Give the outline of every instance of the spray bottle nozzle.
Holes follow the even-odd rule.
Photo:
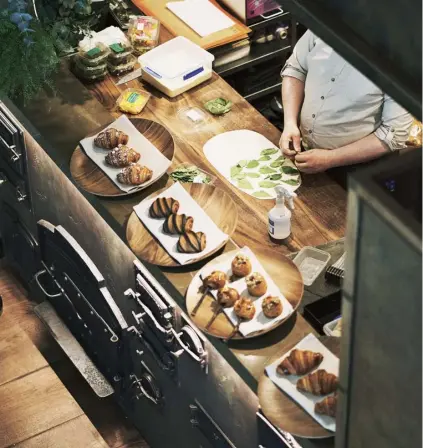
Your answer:
[[[280,206],[284,206],[285,204],[285,200],[287,203],[287,207],[292,211],[294,208],[294,198],[297,197],[296,193],[290,191],[281,185],[277,185],[275,189],[277,196],[276,203]]]

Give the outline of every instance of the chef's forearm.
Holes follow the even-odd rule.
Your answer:
[[[390,152],[388,147],[378,138],[373,133],[368,136],[351,144],[336,149],[330,150],[332,167],[342,166],[367,162],[378,158]]]
[[[282,83],[282,97],[284,116],[284,122],[285,126],[292,124],[297,125],[300,112],[301,108],[304,98],[304,83],[296,78],[289,76],[284,76]]]

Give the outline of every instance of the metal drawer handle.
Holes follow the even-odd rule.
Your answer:
[[[201,367],[205,368],[207,371],[208,361],[208,356],[207,351],[204,351],[198,355],[191,350],[183,341],[181,337],[181,334],[179,334],[175,331],[173,327],[172,326],[171,331],[175,338],[181,347],[190,357],[201,365]]]
[[[268,14],[264,13],[266,14],[261,14],[260,17],[266,20],[269,19],[276,17],[283,14],[284,10],[280,7],[275,10],[277,12],[266,15]]]
[[[41,270],[35,274],[34,278],[37,284],[41,290],[47,297],[52,298],[56,298],[62,296],[62,293],[54,294],[49,294],[45,289],[41,283],[39,278],[43,275],[48,273],[47,270]]]
[[[0,172],[0,186],[1,186],[7,182],[8,180],[7,176],[2,172]]]
[[[0,136],[0,142],[11,154],[10,159],[12,162],[16,162],[20,159],[21,155],[16,151],[16,147],[15,145],[11,145],[11,146],[6,142],[2,136]]]
[[[16,187],[16,197],[18,202],[22,202],[27,198],[27,194],[23,191],[21,187]]]

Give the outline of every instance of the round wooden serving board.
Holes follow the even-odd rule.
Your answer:
[[[265,372],[264,372],[259,381],[258,392],[259,402],[263,412],[270,422],[280,429],[299,437],[308,438],[323,438],[334,437],[335,433],[329,431],[324,428],[314,419],[299,405],[272,382]],[[330,337],[322,337],[318,339],[334,354],[339,357],[340,353],[340,338]],[[275,356],[269,361],[268,365],[270,365],[294,347],[300,341],[297,341],[282,348],[279,355]]]
[[[238,213],[236,205],[229,195],[223,191],[211,185],[194,183],[180,183],[200,206],[208,216],[212,219],[219,229],[231,237],[237,227]],[[170,267],[180,267],[181,265],[169,255],[159,242],[149,231],[143,224],[134,211],[128,221],[126,236],[130,247],[139,258],[155,265]],[[184,266],[195,263],[208,257],[216,252],[226,244],[226,241],[213,251],[202,257],[194,260]],[[170,187],[168,186],[153,193],[144,200],[149,200],[154,198]]]
[[[202,282],[201,278],[202,269],[194,277],[189,286],[186,295],[186,305],[189,316],[200,329],[206,333],[219,338],[243,339],[256,337],[266,333],[283,324],[292,314],[288,316],[283,320],[276,322],[274,326],[270,327],[265,330],[251,334],[245,337],[238,333],[233,335],[234,326],[223,311],[220,311],[213,323],[207,328],[206,328],[213,316],[216,308],[217,302],[211,294],[207,294],[194,317],[192,313],[202,296]],[[261,256],[259,252],[254,252],[266,271],[292,306],[294,314],[300,303],[303,295],[304,287],[301,274],[295,264],[286,257],[278,254],[277,258],[265,255]],[[229,266],[239,250],[236,250],[226,253],[209,262],[204,268],[227,262]]]
[[[104,197],[114,197],[125,196],[140,191],[140,189],[129,193],[120,190],[89,157],[87,157],[82,148],[78,145],[71,158],[70,167],[71,174],[78,186],[90,193]],[[138,119],[129,119],[137,130],[155,146],[165,157],[171,161],[173,160],[175,146],[173,138],[169,131],[159,123],[146,119]],[[103,128],[92,134],[97,135]],[[107,150],[105,150],[105,155],[107,154]]]

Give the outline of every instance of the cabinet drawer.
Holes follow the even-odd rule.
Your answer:
[[[0,196],[7,199],[10,202],[15,205],[21,203],[25,205],[28,209],[31,209],[31,205],[30,201],[29,194],[25,180],[21,178],[16,174],[9,168],[3,165],[0,159]]]
[[[18,123],[14,118],[7,110],[0,101],[0,156],[4,163],[5,163],[21,176],[25,176],[25,146],[23,130],[20,127]]]

